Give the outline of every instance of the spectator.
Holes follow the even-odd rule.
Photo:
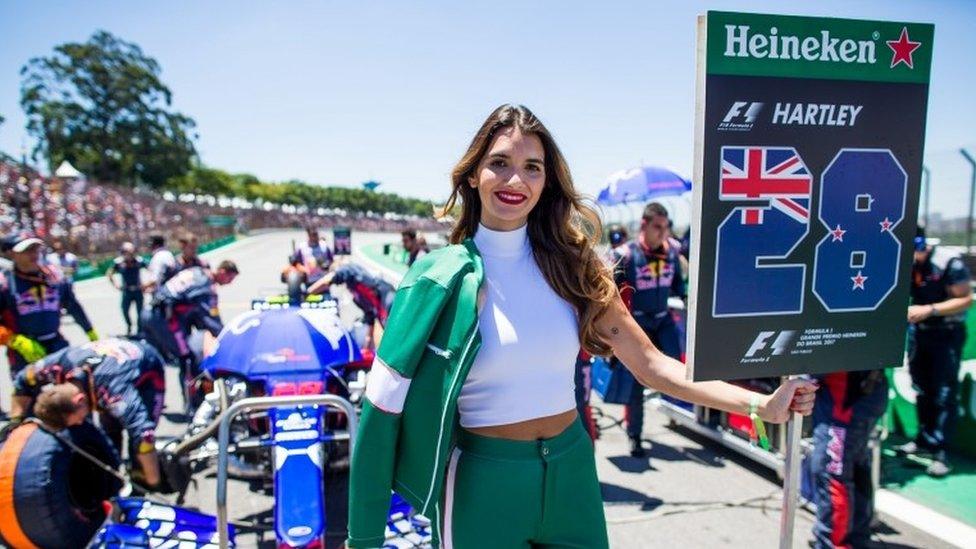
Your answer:
[[[443,230],[444,225],[432,219],[380,214],[335,211],[327,214],[299,213],[274,204],[220,207],[212,197],[171,197],[167,199],[153,192],[105,183],[80,180],[68,185],[51,185],[50,181],[0,155],[0,234],[30,229],[40,237],[62,239],[64,247],[94,262],[108,254],[114,254],[123,241],[133,241],[138,245],[149,234],[170,234],[183,231],[193,231],[203,242],[230,235],[231,227],[211,227],[206,223],[208,216],[225,216],[235,218],[235,225],[252,229],[313,226],[326,229],[342,226],[364,231],[398,232],[408,227],[432,231]]]

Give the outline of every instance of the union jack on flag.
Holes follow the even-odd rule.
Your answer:
[[[750,200],[767,201],[770,206],[782,212],[799,223],[805,224],[809,223],[809,207],[812,183],[812,176],[794,148],[788,147],[722,147],[722,169],[720,185],[720,199],[735,201]],[[768,207],[742,207],[742,225],[763,224],[763,213]]]

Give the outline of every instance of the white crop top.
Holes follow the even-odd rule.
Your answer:
[[[574,309],[551,288],[538,267],[532,254],[526,226],[507,232],[494,231],[480,225],[473,239],[484,261],[486,299],[479,314],[482,345],[462,388],[458,403],[461,426],[466,427],[481,427],[507,424],[559,414],[575,408],[574,385],[575,361],[579,350],[577,314]]]

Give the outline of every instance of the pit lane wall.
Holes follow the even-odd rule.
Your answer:
[[[108,268],[112,265],[114,258],[110,258],[94,264],[86,260],[79,261],[79,266],[74,276],[74,281],[77,282],[104,276]],[[201,243],[197,252],[202,254],[235,242],[239,238],[235,233],[212,241]],[[142,256],[148,261],[150,257],[147,253]]]

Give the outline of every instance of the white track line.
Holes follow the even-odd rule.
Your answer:
[[[356,260],[364,264],[369,269],[379,272],[383,279],[390,283],[395,287],[398,286],[403,274],[380,264],[358,249],[354,249],[352,254]]]
[[[889,490],[882,489],[877,491],[875,498],[876,509],[946,542],[962,548],[976,548],[976,529],[962,522],[944,515]]]

